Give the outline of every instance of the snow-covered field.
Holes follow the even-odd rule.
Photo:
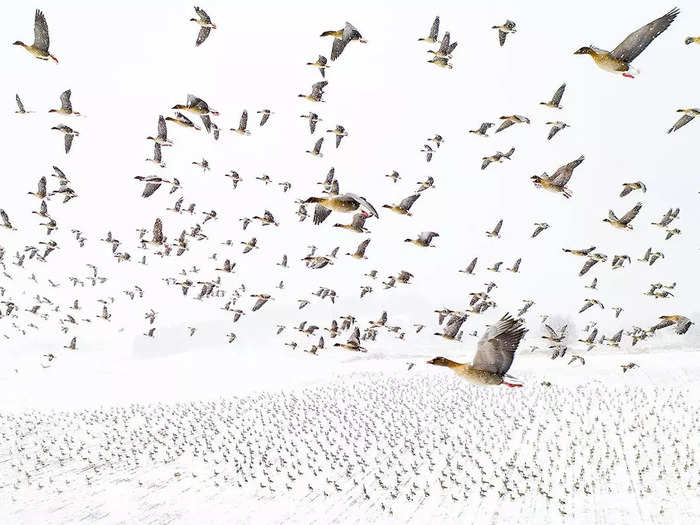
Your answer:
[[[103,370],[81,376],[71,367],[2,373],[0,428],[0,523],[371,523],[375,522],[544,523],[697,523],[700,518],[700,408],[697,379],[700,369],[696,351],[639,354],[591,353],[584,367],[569,367],[542,354],[520,354],[513,372],[527,384],[524,388],[476,388],[414,357],[415,368],[408,372],[405,359],[371,359],[341,352],[315,358],[294,353],[281,354],[261,370],[258,361],[240,353],[182,354],[163,359],[118,362],[101,359]],[[641,366],[623,375],[619,365],[632,361]],[[148,389],[154,373],[159,376],[158,391]]]

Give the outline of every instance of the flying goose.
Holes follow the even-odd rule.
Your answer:
[[[628,183],[623,183],[623,189],[620,194],[620,197],[624,197],[633,191],[641,189],[643,193],[646,193],[646,187],[644,183],[640,181],[636,182]]]
[[[530,119],[524,116],[515,114],[508,116],[502,116],[498,118],[503,121],[494,133],[498,133],[506,129],[515,124],[521,123],[530,124]]]
[[[551,121],[545,123],[553,127],[551,127],[548,135],[547,140],[551,140],[557,133],[567,127],[570,127],[570,125],[564,122],[560,121]]]
[[[238,128],[231,128],[231,131],[233,131],[240,135],[250,135],[250,131],[246,130],[247,126],[248,115],[247,110],[244,110],[241,116]]]
[[[571,198],[571,193],[566,185],[572,177],[574,169],[580,165],[586,159],[583,154],[579,158],[560,167],[549,177],[545,171],[542,176],[532,175],[531,179],[536,187],[544,189],[551,192],[562,193],[565,198]]]
[[[345,229],[358,233],[369,233],[369,230],[364,227],[367,216],[361,213],[355,213],[353,217],[351,224],[341,224],[337,223],[333,226]]]
[[[438,39],[439,28],[440,20],[439,16],[436,16],[432,24],[429,32],[429,36],[425,38],[420,38],[417,40],[421,42],[432,43],[436,43]]]
[[[667,133],[670,133],[676,131],[691,121],[697,116],[700,115],[700,109],[696,108],[688,108],[686,109],[681,109],[675,110],[679,113],[683,113],[683,117],[682,115],[673,126],[669,129]]]
[[[3,228],[15,231],[17,230],[12,224],[7,214],[4,209],[0,209],[0,219],[2,220],[2,224],[0,226],[4,227]]]
[[[583,306],[582,307],[579,311],[578,313],[582,313],[588,309],[595,305],[600,307],[600,309],[604,309],[604,305],[599,301],[595,299],[586,299]]]
[[[410,212],[411,207],[420,196],[420,194],[413,194],[403,199],[400,203],[396,205],[392,205],[384,204],[382,207],[390,210],[398,214],[412,216]]]
[[[50,129],[61,131],[64,135],[64,146],[66,155],[70,151],[74,136],[79,136],[79,132],[73,129],[66,125],[62,124],[57,126],[54,126]]]
[[[506,20],[504,24],[500,25],[492,26],[492,29],[498,29],[499,44],[501,47],[505,44],[507,35],[510,33],[514,33],[518,31],[514,28],[516,27],[516,23],[510,20]]]
[[[167,138],[167,128],[166,123],[164,117],[160,114],[158,121],[158,133],[156,137],[148,136],[147,139],[149,140],[153,140],[154,142],[163,146],[172,146],[173,142]]]
[[[612,226],[619,229],[625,229],[632,230],[633,228],[630,223],[638,214],[642,207],[642,203],[638,202],[635,206],[619,219],[617,217],[613,211],[609,209],[609,217],[602,220],[606,222]]]
[[[488,137],[487,131],[490,128],[495,125],[494,124],[490,122],[483,122],[479,128],[475,130],[469,130],[469,134],[470,133],[486,137]]]
[[[323,95],[323,91],[325,87],[329,83],[326,81],[320,81],[322,82],[317,82],[312,85],[312,92],[308,95],[299,94],[298,97],[307,99],[313,102],[326,102],[322,100]],[[315,130],[315,121],[313,126]],[[312,133],[314,132],[312,128]],[[314,119],[310,119],[310,121]]]
[[[510,160],[513,153],[514,153],[515,149],[516,148],[512,147],[507,153],[503,153],[499,151],[492,155],[488,156],[482,158],[482,162],[481,169],[483,170],[487,168],[492,162],[496,162],[501,163],[505,159]]]
[[[519,273],[519,269],[521,262],[522,258],[518,258],[514,263],[512,267],[511,268],[507,268],[507,270],[513,273]]]
[[[356,327],[353,332],[351,336],[345,344],[341,343],[335,343],[333,347],[340,347],[348,350],[366,352],[366,349],[360,345],[360,333],[359,328]]]
[[[346,193],[341,195],[329,197],[311,197],[303,201],[302,204],[306,204],[315,203],[314,220],[315,225],[321,224],[328,216],[332,211],[345,212],[343,213],[353,212],[358,210],[367,217],[373,215],[378,218],[378,214],[375,208],[364,198],[352,193]]]
[[[640,28],[629,35],[611,52],[592,46],[583,46],[574,53],[578,55],[585,54],[590,55],[598,67],[606,71],[620,74],[628,78],[634,78],[630,71],[638,74],[638,70],[631,66],[631,62],[644,51],[649,44],[669,27],[679,13],[679,9],[674,8],[666,14]]]
[[[267,122],[269,118],[273,113],[270,109],[265,109],[257,111],[258,114],[262,114],[261,120],[259,124],[260,127],[264,126]]]
[[[607,261],[607,256],[603,254],[597,253],[593,253],[589,255],[588,254],[588,258],[582,267],[579,273],[579,276],[583,276],[595,265],[599,262],[603,262]]]
[[[448,340],[455,340],[458,333],[461,327],[466,320],[468,315],[459,315],[453,314],[451,318],[448,321],[442,333],[436,332],[433,334]],[[435,364],[437,363],[432,363],[428,362],[431,364]]]
[[[18,109],[14,112],[17,114],[22,114],[33,113],[33,111],[29,111],[25,109],[24,105],[18,94],[16,94],[15,98]]]
[[[447,59],[451,58],[452,53],[459,43],[455,42],[451,42],[451,36],[448,30],[444,34],[444,35],[439,48],[435,51],[430,50],[427,52],[434,55],[438,58]]]
[[[356,40],[362,43],[367,43],[357,29],[353,25],[348,22],[347,21],[342,29],[325,31],[319,36],[323,37],[330,36],[334,37],[331,53],[331,60],[334,61],[341,55],[345,48],[351,41]]]
[[[546,102],[540,102],[540,104],[551,108],[558,109],[563,109],[560,105],[561,100],[566,87],[566,82],[558,88],[552,97],[550,101]]]
[[[486,234],[489,237],[493,237],[500,238],[500,231],[502,227],[503,223],[503,219],[500,219],[492,231],[487,231]]]
[[[307,113],[309,114],[302,115],[299,117],[307,119],[309,122],[309,127],[312,135],[315,131],[316,127],[316,123],[321,120],[317,114],[312,112]],[[299,95],[302,96],[304,95]]]
[[[42,60],[52,59],[58,65],[58,61],[56,57],[49,53],[50,40],[47,22],[43,12],[38,9],[35,11],[34,30],[34,41],[32,45],[25,44],[21,41],[15,41],[12,45],[20,46],[35,57]]]
[[[510,387],[522,386],[522,384],[509,382],[504,379],[512,377],[506,374],[512,365],[515,351],[527,331],[520,322],[512,318],[510,314],[506,314],[494,325],[489,328],[478,342],[475,356],[471,364],[461,364],[442,357],[437,357],[429,361],[428,364],[447,367],[471,383],[479,385],[504,385]]]
[[[336,146],[336,150],[338,148],[341,142],[342,138],[348,136],[348,134],[343,125],[336,125],[335,129],[329,130],[325,130],[329,133],[332,133],[336,135],[335,142]]]
[[[186,111],[200,116],[207,133],[211,132],[211,129],[215,129],[215,139],[218,139],[218,128],[211,121],[210,115],[216,116],[220,114],[208,106],[207,102],[200,98],[191,94],[188,94],[186,104],[176,104],[170,109],[177,110]]]
[[[71,101],[70,99],[71,95],[71,88],[61,93],[60,97],[61,105],[60,109],[50,109],[48,113],[56,113],[66,115],[74,115],[79,116],[81,113],[73,111]]]
[[[256,311],[258,310],[265,304],[270,300],[274,300],[274,298],[267,294],[252,294],[251,297],[255,297],[258,299],[252,308],[252,311]]]
[[[178,110],[175,117],[166,117],[165,120],[186,128],[191,128],[197,130],[197,131],[201,129],[193,123],[190,119],[180,112]]]
[[[665,228],[678,217],[680,211],[679,208],[673,209],[672,208],[667,211],[659,222],[653,222],[650,224]]]
[[[151,162],[162,168],[163,168],[167,165],[162,161],[161,145],[155,141],[154,146],[154,151],[153,158],[146,159],[146,161]]]
[[[216,29],[216,24],[214,24],[208,14],[202,9],[196,6],[194,8],[198,18],[191,18],[190,21],[196,22],[200,27],[200,28],[195,45],[197,47],[201,45],[209,36],[212,29]]]
[[[660,317],[661,321],[655,325],[650,329],[652,333],[660,329],[675,325],[675,330],[678,335],[682,335],[687,332],[691,325],[696,324],[686,317],[681,315],[665,315]]]
[[[316,142],[312,150],[306,150],[306,153],[308,153],[316,157],[322,158],[323,154],[321,153],[321,149],[324,139],[324,137],[320,137]]]
[[[316,67],[318,68],[323,78],[325,78],[325,70],[331,66],[327,66],[327,58],[322,55],[318,55],[317,61],[311,62],[307,62],[306,65]]]
[[[536,237],[543,231],[549,228],[550,226],[546,223],[535,223],[535,227],[536,227],[531,236],[531,238],[535,238]]]

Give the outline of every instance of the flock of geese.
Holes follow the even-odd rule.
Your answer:
[[[464,510],[478,508],[479,516],[497,521],[537,521],[589,523],[598,515],[612,522],[655,516],[662,522],[680,522],[679,513],[694,511],[688,497],[699,485],[696,440],[700,428],[692,396],[677,388],[630,386],[612,389],[598,382],[580,386],[575,392],[546,382],[538,388],[522,389],[516,398],[494,389],[462,387],[456,378],[439,377],[417,369],[410,375],[393,375],[371,372],[344,382],[326,383],[284,392],[263,392],[240,398],[121,406],[65,411],[0,414],[0,450],[7,453],[0,463],[0,499],[9,516],[24,515],[27,508],[51,521],[67,522],[98,517],[110,522],[137,521],[199,521],[203,507],[209,517],[236,515],[236,520],[261,522],[304,521],[427,521],[432,518],[454,522],[464,518]],[[268,517],[272,507],[281,514]],[[689,505],[673,505],[684,498]]]
[[[256,236],[234,239],[211,239],[207,228],[223,217],[214,209],[197,210],[195,203],[185,202],[187,181],[179,173],[185,166],[167,166],[167,150],[187,147],[185,138],[175,142],[170,133],[172,126],[207,134],[216,142],[224,132],[246,137],[252,135],[248,111],[243,111],[236,127],[227,128],[220,119],[220,113],[201,97],[189,93],[183,103],[162,102],[173,113],[154,116],[155,134],[144,136],[154,147],[147,174],[135,176],[142,199],[167,195],[174,203],[165,209],[154,203],[154,214],[132,239],[110,231],[98,243],[104,255],[130,266],[147,264],[155,258],[182,257],[192,269],[163,277],[164,284],[189,299],[215,304],[230,314],[234,324],[247,315],[262,311],[270,301],[288,301],[283,281],[262,290],[250,290],[244,283],[234,286],[228,275],[236,273],[242,278],[246,266],[226,255],[220,261],[215,252],[208,261],[195,261],[187,255],[195,245],[241,247],[241,256],[264,248]],[[69,228],[80,250],[88,240],[76,225],[63,225],[60,209],[79,195],[68,175],[53,165],[54,186],[42,175],[35,191],[27,192],[35,199],[41,226],[46,228],[46,236],[38,242],[26,238],[24,251],[11,254],[2,247],[8,238],[17,240],[26,228],[1,209],[0,263],[6,279],[28,279],[48,285],[47,292],[32,298],[10,294],[1,286],[0,328],[6,340],[38,331],[58,330],[70,343],[42,357],[41,366],[50,367],[60,363],[60,353],[80,351],[80,327],[90,322],[119,322],[111,316],[116,297],[103,297],[97,306],[84,304],[79,295],[87,280],[97,287],[112,279],[93,265],[87,276],[41,278],[42,267],[60,246],[52,232]],[[361,235],[356,246],[343,256],[364,261],[372,249],[371,232],[381,228],[380,211],[412,218],[419,199],[428,200],[439,193],[433,175],[418,183],[414,191],[402,200],[374,207],[371,196],[341,190],[333,167],[319,183],[318,194],[289,200],[288,209],[276,214],[263,208],[256,216],[240,218],[243,233],[251,223],[262,229],[283,230],[285,221],[308,221],[332,234],[340,228]],[[528,298],[514,316],[504,312],[496,323],[483,330],[472,363],[458,363],[438,356],[428,363],[448,367],[473,384],[523,386],[508,373],[518,346],[527,333],[525,315],[536,302]],[[391,324],[387,312],[362,327],[360,312],[351,312],[321,330],[315,323],[303,321],[296,329],[304,342],[290,341],[284,344],[293,349],[300,345],[310,355],[341,349],[356,352],[370,352],[379,332],[407,340],[425,326],[425,320],[411,327]],[[637,70],[630,64],[673,23],[680,10],[674,9],[630,34],[611,52],[590,45],[577,50],[575,54],[589,54],[600,69],[633,78]],[[466,319],[498,308],[493,291],[499,284],[490,281],[485,288],[471,291],[466,305],[436,309],[437,335],[447,341],[462,341]],[[680,335],[687,332],[694,322],[684,315],[663,313],[658,323],[646,328],[633,326],[608,337],[598,333],[594,320],[587,327],[586,349],[605,344],[618,347],[626,334],[633,345],[670,326]],[[549,173],[530,176],[535,188],[572,198],[571,184],[586,159],[584,154]],[[321,271],[340,259],[338,248],[324,254],[313,247],[305,254],[279,254],[277,266],[303,271]],[[338,62],[343,53],[363,51],[356,43],[368,43],[356,27],[347,21],[341,28],[320,32],[322,38],[331,37],[330,62]],[[429,51],[433,65],[449,68],[458,44],[446,30],[440,39],[440,17],[435,17],[427,36],[417,40],[440,47]],[[591,248],[563,248],[564,253],[581,258],[580,277],[610,259],[614,271],[632,264],[629,254],[605,254]],[[406,268],[381,278],[376,270],[363,274],[359,294],[362,298],[380,286],[386,289],[401,287],[421,279]],[[14,43],[38,59],[60,63],[50,51],[48,19],[37,9],[34,22],[34,44]],[[328,59],[322,54],[305,64],[319,70],[322,80],[314,82],[308,94],[298,94],[310,108],[322,107],[331,69]],[[568,342],[567,326],[551,327],[543,314],[540,331],[554,358],[566,355]],[[641,224],[636,219],[645,204],[641,201],[632,206],[622,205],[602,220],[617,229],[628,231]],[[200,27],[195,46],[205,44],[217,27],[205,10],[195,6],[196,18],[190,18]],[[667,242],[675,242],[681,231],[675,224],[681,210],[671,208],[654,224],[663,230]],[[308,155],[323,158],[325,137],[316,135],[319,114],[310,110],[300,116],[308,120],[310,135],[318,137]],[[60,94],[60,108],[48,111],[72,123],[81,114],[73,109],[70,88]],[[445,137],[434,133],[420,150],[428,163],[445,147]],[[517,45],[515,21],[492,26],[498,33],[499,45]],[[508,133],[509,128],[531,124],[527,115],[503,115],[493,133]],[[424,231],[403,241],[424,249],[434,248],[440,232]],[[483,156],[481,170],[512,160],[516,148]],[[555,113],[563,107],[567,84],[561,84],[543,105]],[[672,298],[675,284],[652,283],[647,295],[660,300]],[[177,231],[167,230],[166,212],[192,218],[191,226]],[[50,128],[63,133],[67,156],[79,131],[62,122]],[[340,124],[325,131],[335,137],[336,150],[351,139],[351,131]],[[699,109],[678,109],[682,115],[668,132],[676,132],[700,114]],[[648,192],[644,181],[624,183],[619,197]],[[157,311],[148,310],[145,337],[158,338]],[[275,125],[274,110],[258,109],[258,127]],[[321,300],[342,301],[334,289],[325,285],[313,294]],[[666,255],[650,247],[639,261],[652,266]],[[128,298],[143,297],[149,290],[132,284],[123,292]],[[547,140],[551,140],[569,125],[553,118]],[[487,138],[495,122],[485,122],[468,133]],[[580,312],[606,308],[597,298],[586,298]],[[458,271],[469,277],[478,273],[479,256]],[[241,193],[242,178],[234,169],[224,175],[232,181],[233,190]],[[539,221],[530,237],[542,239],[550,225]],[[485,235],[498,240],[505,222],[501,219]],[[295,330],[283,321],[273,327],[280,337]],[[507,270],[516,274],[527,270],[520,257]],[[212,169],[206,158],[191,162],[205,173]],[[17,115],[31,113],[17,94]],[[238,339],[234,329],[220,336],[231,344]],[[291,181],[276,181],[286,196],[290,194]],[[299,311],[309,304],[310,297],[296,298]],[[255,179],[266,186],[275,182],[266,174]],[[396,171],[385,176],[395,185],[402,177]],[[503,260],[485,269],[498,275]],[[323,334],[311,344],[306,342],[317,330]],[[197,326],[188,326],[189,337],[196,336]],[[326,345],[324,337],[345,341]],[[83,307],[96,313],[77,314]],[[597,290],[597,278],[587,288]],[[616,319],[623,308],[614,306]],[[531,325],[530,337],[538,338]],[[575,362],[586,363],[579,355]],[[467,333],[478,336],[474,328]]]

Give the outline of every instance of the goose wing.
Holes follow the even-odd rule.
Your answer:
[[[410,210],[410,209],[415,202],[420,196],[420,194],[414,194],[405,198],[399,203],[399,207],[407,211]]]
[[[68,89],[61,93],[60,98],[62,109],[63,109],[69,112],[72,112],[72,106],[70,98],[72,93],[71,89]]]
[[[331,211],[330,209],[326,208],[320,204],[316,204],[314,211],[314,215],[313,220],[314,224],[318,225],[325,221],[328,216],[330,215]]]
[[[638,202],[634,207],[623,216],[620,220],[620,223],[627,224],[633,220],[638,214],[642,207],[642,203]]]
[[[437,40],[439,31],[440,20],[439,16],[436,16],[433,22],[430,30],[429,37],[430,38],[434,40]]]
[[[479,341],[476,354],[471,367],[501,375],[505,374],[510,368],[513,360],[515,351],[527,331],[520,322],[512,318],[509,314],[505,314],[499,322],[489,328]]]
[[[684,114],[684,115],[680,117],[668,131],[667,133],[670,133],[675,131],[679,129],[691,121],[696,117],[693,115]]]
[[[677,7],[669,11],[669,12],[635,31],[629,35],[610,53],[611,57],[626,63],[630,63],[640,54],[641,54],[652,41],[668,28],[680,11]]]
[[[560,103],[564,93],[566,87],[566,83],[564,83],[557,89],[552,98],[550,102],[554,105],[558,106]]]
[[[43,12],[37,9],[35,12],[34,37],[34,47],[48,53],[50,43],[48,26]]]

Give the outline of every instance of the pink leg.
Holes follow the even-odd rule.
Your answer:
[[[504,381],[502,384],[509,387],[520,387],[524,386],[522,384],[518,384],[510,383]]]
[[[621,75],[627,78],[635,78],[634,76],[628,73],[624,73]]]

